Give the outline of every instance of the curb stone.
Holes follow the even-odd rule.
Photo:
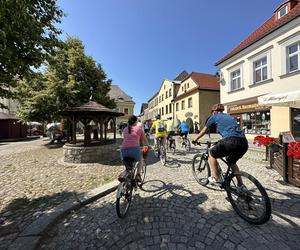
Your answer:
[[[27,227],[19,234],[17,239],[12,243],[8,249],[11,250],[21,249],[32,250],[37,249],[47,231],[54,225],[56,221],[63,217],[71,211],[76,210],[87,204],[88,204],[116,190],[119,182],[118,181],[114,181],[94,189],[90,191],[73,197],[48,211],[44,212],[44,214],[32,223]]]

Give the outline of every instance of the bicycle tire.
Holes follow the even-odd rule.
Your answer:
[[[266,223],[270,219],[271,213],[271,203],[266,191],[264,188],[256,178],[246,172],[240,171],[240,174],[234,174],[230,175],[226,181],[225,185],[225,189],[227,193],[229,201],[236,212],[239,216],[251,224],[260,225]],[[237,186],[237,180],[235,180],[238,175],[241,177],[246,188],[246,190],[238,191]],[[258,211],[259,209],[263,211],[257,218],[253,214],[254,210]],[[263,205],[258,205],[253,202],[258,201],[261,199]],[[258,198],[256,194],[252,191],[259,191],[259,194],[263,197]],[[243,202],[248,206],[241,207],[241,202]],[[245,215],[247,211],[249,211],[249,215]],[[236,201],[234,196],[237,196]]]
[[[160,146],[160,152],[159,157],[161,162],[165,167],[166,164],[166,160],[167,162],[166,157],[167,157],[166,154],[166,150],[164,146]]]
[[[145,161],[143,161],[143,164],[141,170],[141,182],[139,183],[138,184],[139,187],[141,188],[144,183],[144,182],[146,175],[147,170],[147,166]]]
[[[172,144],[171,151],[173,155],[175,154],[176,150],[176,144],[175,139]]]
[[[117,193],[118,195],[117,194],[116,204],[116,211],[119,218],[124,218],[127,214],[129,210],[130,205],[132,200],[132,196],[133,188],[130,184],[130,188],[127,187],[126,182],[126,180],[118,185]],[[123,200],[126,201],[124,207],[124,209],[121,208],[123,207],[122,202]]]
[[[203,154],[197,154],[193,157],[192,164],[192,169],[193,175],[195,179],[200,185],[205,186],[209,183],[208,178],[210,175],[210,168],[208,164],[208,161],[203,159]],[[203,177],[199,177],[200,174],[202,176],[203,173]]]

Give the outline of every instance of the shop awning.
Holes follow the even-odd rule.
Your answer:
[[[300,108],[300,90],[296,91],[286,92],[274,94],[269,94],[262,96],[258,97],[258,102],[259,104],[277,106],[284,106],[291,107]]]

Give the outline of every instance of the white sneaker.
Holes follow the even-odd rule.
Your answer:
[[[209,183],[214,186],[221,187],[222,185],[222,183],[216,180],[214,177],[210,176],[208,178]]]

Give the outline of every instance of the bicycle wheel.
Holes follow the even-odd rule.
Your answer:
[[[245,172],[240,171],[240,174],[233,174],[229,176],[225,184],[225,188],[230,202],[232,206],[238,215],[249,223],[258,225],[266,223],[269,219],[271,215],[271,203],[269,198],[263,186],[251,175]],[[239,176],[242,178],[245,188],[238,187],[237,182],[237,176]]]
[[[182,144],[184,148],[186,151],[190,151],[191,147],[191,144],[188,138],[184,138],[184,139]]]
[[[138,183],[138,186],[141,187],[142,187],[142,186],[144,183],[145,178],[147,169],[147,166],[145,161],[143,161],[143,164],[141,170],[141,182]]]
[[[192,167],[193,175],[197,182],[202,185],[205,186],[209,183],[208,178],[210,175],[210,168],[208,162],[208,161],[203,158],[203,154],[196,154],[193,158],[192,163]]]
[[[116,208],[117,214],[119,218],[124,218],[126,215],[128,213],[132,198],[133,188],[131,185],[131,180],[129,179],[122,182],[118,185],[117,193],[116,206]]]
[[[175,138],[172,143],[171,150],[171,151],[174,156],[176,149],[176,145]]]
[[[167,158],[166,154],[166,150],[164,146],[160,146],[160,154],[159,155],[161,163],[164,165],[166,164],[166,156]]]

